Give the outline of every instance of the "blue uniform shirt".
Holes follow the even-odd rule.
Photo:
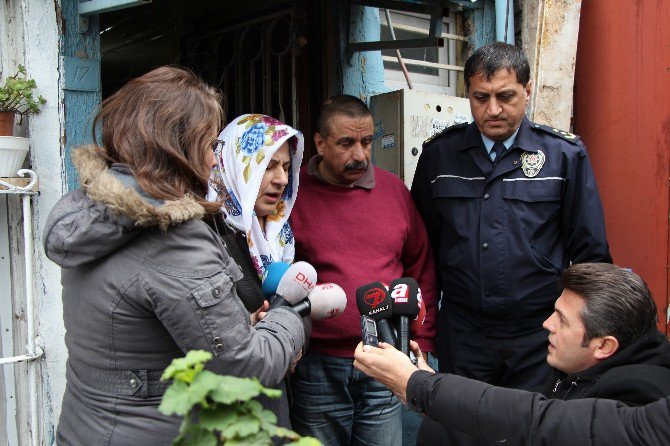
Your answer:
[[[495,155],[493,151],[493,146],[496,142],[483,135],[482,133],[481,136],[487,154],[488,154],[492,161],[495,161]],[[502,142],[506,149],[510,148],[514,142],[519,130],[518,128],[509,138]]]

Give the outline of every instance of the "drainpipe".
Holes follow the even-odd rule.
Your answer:
[[[513,0],[495,0],[495,28],[496,40],[505,42],[510,44],[514,44],[514,7]]]

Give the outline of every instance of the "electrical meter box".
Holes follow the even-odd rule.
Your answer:
[[[468,99],[442,94],[403,89],[373,96],[370,99],[370,107],[375,125],[372,152],[372,163],[399,176],[410,188],[423,142],[431,136],[452,125],[472,121],[470,107]]]

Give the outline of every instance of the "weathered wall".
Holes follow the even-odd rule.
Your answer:
[[[531,100],[529,105],[528,114],[531,120],[565,130],[571,130],[572,103],[577,42],[581,4],[581,0],[534,0],[522,2],[522,34],[523,48],[531,65],[531,78],[533,85]]]
[[[38,321],[38,341],[45,353],[42,369],[42,410],[41,444],[50,445],[55,443],[54,428],[58,418],[65,385],[65,362],[67,355],[64,343],[64,331],[62,316],[60,269],[45,257],[42,247],[42,235],[48,213],[59,198],[66,192],[63,171],[62,151],[64,135],[64,112],[62,82],[62,69],[60,48],[62,19],[59,0],[37,2],[29,0],[24,0],[24,40],[26,44],[25,59],[28,70],[34,73],[41,93],[47,100],[47,105],[40,114],[31,119],[28,130],[31,138],[31,158],[34,169],[40,177],[40,194],[36,201],[34,213],[35,248],[35,273],[34,294],[39,306],[36,312]]]
[[[670,188],[670,0],[623,2],[611,0],[584,0],[575,79],[575,130],[586,144],[593,163],[605,210],[608,238],[615,263],[631,268],[646,280],[659,308],[659,328],[666,330],[670,275],[668,271],[670,252],[669,222]]]
[[[25,354],[25,312],[22,306],[25,286],[32,287],[35,303],[36,332],[39,344],[45,350],[45,358],[39,361],[40,379],[35,390],[27,387],[27,368],[25,364],[2,367],[5,373],[10,369],[14,371],[17,385],[16,401],[18,428],[16,432],[19,444],[30,444],[28,404],[30,391],[37,392],[39,399],[38,415],[41,423],[38,441],[42,444],[54,444],[53,429],[64,387],[64,361],[66,356],[63,340],[64,333],[60,305],[60,270],[45,258],[41,247],[42,231],[48,212],[64,191],[62,175],[61,146],[63,108],[61,98],[59,66],[59,1],[45,1],[17,0],[3,2],[0,6],[0,67],[3,77],[14,72],[18,64],[23,64],[32,78],[36,80],[39,92],[47,101],[40,114],[30,117],[19,130],[19,135],[31,138],[28,166],[38,174],[40,181],[40,195],[33,199],[34,267],[34,282],[26,285],[22,274],[23,260],[23,247],[20,230],[22,217],[18,200],[10,198],[6,220],[0,222],[1,230],[10,229],[8,242],[12,267],[8,278],[12,283],[12,294],[17,305],[12,310],[15,331],[13,355]],[[0,402],[0,406],[7,407],[4,397]],[[0,422],[7,429],[5,417]],[[3,438],[13,441],[11,436]]]

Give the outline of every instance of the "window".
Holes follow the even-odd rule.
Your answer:
[[[441,48],[437,47],[404,49],[399,49],[408,72],[414,89],[456,95],[455,89],[457,70],[443,68],[450,65],[455,69],[456,39],[445,39],[445,46]],[[389,11],[396,40],[423,38],[428,36],[430,25],[430,19],[427,15],[396,11]],[[407,88],[406,80],[396,56],[396,50],[383,50],[382,55],[384,66],[384,77],[386,87],[392,90]],[[393,40],[388,25],[385,12],[380,11],[381,40]],[[451,14],[444,18],[443,35],[452,33],[455,28],[455,17]],[[440,64],[442,68],[435,66]]]

